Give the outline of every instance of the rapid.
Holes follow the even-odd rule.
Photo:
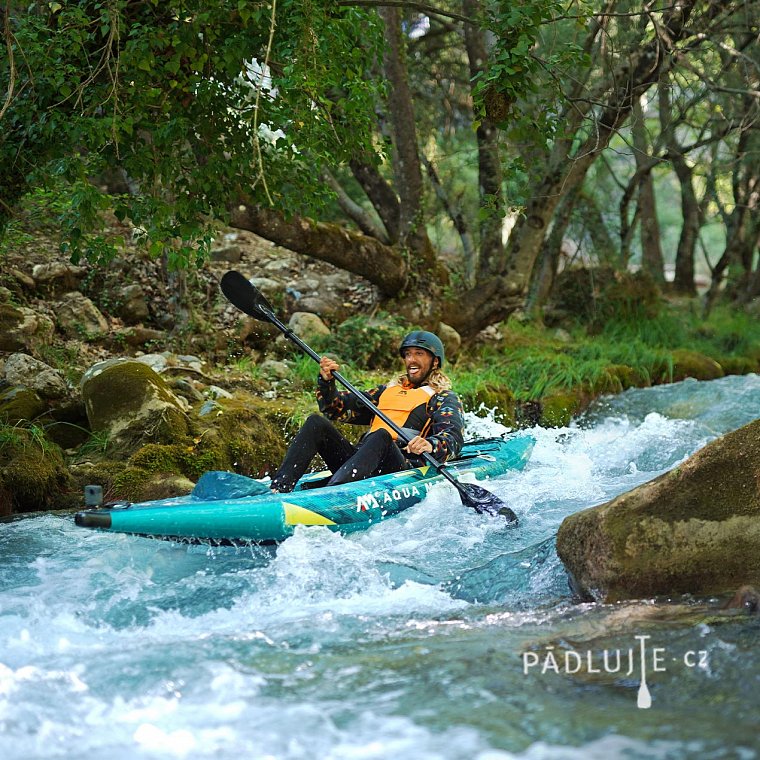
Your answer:
[[[565,429],[532,429],[538,442],[526,470],[487,483],[521,518],[518,529],[465,509],[451,486],[437,486],[421,504],[364,532],[345,537],[321,527],[301,529],[277,548],[192,546],[78,529],[71,515],[39,514],[0,524],[0,756],[6,760],[61,758],[125,760],[133,758],[432,759],[756,757],[760,744],[756,720],[760,710],[760,616],[717,616],[706,600],[674,599],[669,606],[646,601],[614,605],[575,604],[553,542],[564,516],[605,501],[667,471],[713,439],[760,416],[760,376],[750,375],[705,382],[687,381],[605,397]],[[657,655],[662,669],[646,672],[653,705],[637,708],[642,646],[651,665]],[[491,417],[468,414],[468,439],[502,433],[505,429]],[[576,674],[561,656],[570,647],[586,660]],[[605,671],[605,654],[623,661],[617,673]]]

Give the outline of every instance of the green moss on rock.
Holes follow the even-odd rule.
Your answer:
[[[23,421],[32,421],[47,410],[47,404],[40,398],[36,392],[28,388],[15,386],[0,392],[0,421],[13,425]]]
[[[11,434],[3,435],[0,439],[0,516],[7,516],[11,514],[44,510],[61,507],[61,495],[71,490],[73,482],[65,466],[61,449],[23,428],[15,428]]]
[[[509,388],[488,383],[476,388],[476,390],[459,394],[465,408],[476,411],[482,408],[495,411],[495,418],[503,424],[511,426],[516,425],[516,401],[513,393]]]
[[[541,415],[539,419],[539,425],[546,427],[563,427],[567,425],[574,415],[580,411],[582,404],[582,391],[580,389],[573,391],[555,393],[542,399],[541,406]]]
[[[754,373],[760,371],[760,364],[755,360],[745,357],[725,357],[720,359],[719,363],[725,375],[742,375]]]
[[[689,377],[699,380],[710,380],[719,378],[724,376],[724,370],[718,362],[711,358],[698,352],[685,349],[675,349],[673,353],[673,366],[672,381],[676,382]]]
[[[169,444],[184,440],[188,434],[188,419],[177,398],[169,389],[161,377],[145,364],[135,361],[115,361],[98,372],[84,378],[82,391],[88,417],[92,431],[108,433],[111,453],[130,454],[143,444],[149,442]]]

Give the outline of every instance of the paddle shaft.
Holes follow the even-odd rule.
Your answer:
[[[332,371],[333,378],[354,395],[359,401],[393,430],[402,442],[408,444],[410,440],[406,434],[401,428],[337,371]],[[268,318],[284,335],[319,364],[323,358],[309,346],[290,328],[283,323],[268,309],[261,308]],[[422,452],[421,457],[440,474],[444,477],[462,493],[464,491],[463,486],[446,471],[445,464],[438,462],[429,452]]]

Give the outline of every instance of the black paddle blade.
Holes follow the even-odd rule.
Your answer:
[[[486,489],[474,484],[464,483],[459,483],[462,489],[458,489],[464,505],[472,508],[481,514],[485,513],[491,516],[504,516],[508,524],[513,525],[517,525],[518,520],[517,515],[496,496]]]
[[[243,275],[236,271],[232,270],[225,273],[221,279],[220,286],[223,293],[228,300],[239,309],[250,316],[265,321],[270,321],[274,310],[258,289]]]

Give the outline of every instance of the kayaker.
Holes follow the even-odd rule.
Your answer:
[[[440,462],[456,457],[463,443],[463,410],[459,398],[451,388],[451,382],[442,371],[445,347],[439,337],[429,331],[413,331],[400,343],[399,352],[404,362],[405,372],[393,381],[370,389],[363,394],[411,437],[408,445],[397,442],[395,433],[348,391],[337,392],[333,372],[339,370],[339,363],[327,357],[322,357],[316,392],[320,414],[311,414],[290,444],[283,463],[272,479],[272,491],[289,493],[307,469],[316,454],[320,454],[332,474],[327,485],[335,485],[423,465],[424,461],[419,455],[427,451]],[[340,433],[330,420],[370,426],[369,430],[355,446]]]

